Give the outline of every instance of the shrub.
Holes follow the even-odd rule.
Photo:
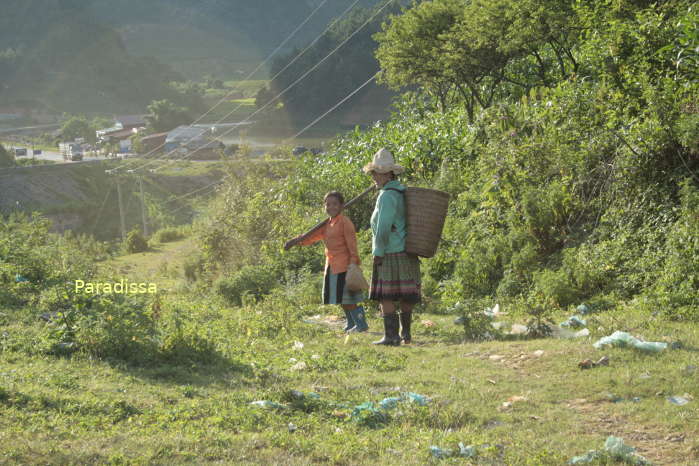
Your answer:
[[[132,230],[128,234],[124,244],[125,251],[128,253],[135,253],[144,252],[148,250],[148,242],[140,231],[136,230]]]
[[[276,284],[278,280],[278,275],[275,270],[268,266],[244,266],[236,272],[229,276],[220,278],[215,282],[214,287],[217,293],[223,297],[231,304],[238,306],[242,305],[243,296],[247,294],[256,300],[269,293]]]
[[[158,230],[153,236],[152,239],[159,243],[163,243],[175,241],[185,238],[186,236],[184,232],[181,228],[166,228]]]

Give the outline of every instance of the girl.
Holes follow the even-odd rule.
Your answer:
[[[340,304],[344,311],[348,322],[343,330],[353,332],[365,332],[368,328],[363,307],[356,305],[363,300],[364,295],[362,291],[351,292],[345,285],[346,273],[350,264],[360,264],[357,248],[356,233],[353,223],[341,213],[344,206],[344,198],[339,192],[333,191],[326,194],[324,198],[324,208],[330,218],[322,227],[309,235],[302,235],[287,242],[284,246],[287,250],[296,245],[310,245],[321,240],[325,243],[326,264],[323,291],[323,304]]]

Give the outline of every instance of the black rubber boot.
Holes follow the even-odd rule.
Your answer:
[[[400,338],[398,333],[399,323],[399,318],[395,312],[388,315],[384,315],[383,317],[385,333],[384,337],[380,340],[372,343],[377,345],[398,346],[400,345]]]
[[[411,344],[411,332],[412,312],[404,313],[406,312],[400,312],[400,322],[401,328],[400,337],[404,344]]]
[[[350,312],[351,311],[345,310],[343,309],[345,313],[346,319],[346,325],[343,330],[346,332],[350,330],[351,328],[355,327],[356,324]]]

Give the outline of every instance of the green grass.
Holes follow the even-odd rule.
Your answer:
[[[98,360],[79,353],[68,359],[32,353],[32,342],[40,340],[45,324],[32,317],[33,309],[5,310],[1,316],[5,328],[0,340],[0,456],[5,464],[223,463],[228,464],[367,464],[381,461],[396,464],[464,464],[462,459],[433,460],[428,449],[432,445],[454,449],[459,442],[481,446],[479,461],[487,464],[558,465],[589,450],[602,448],[607,435],[619,436],[656,464],[696,464],[699,460],[698,371],[689,373],[686,366],[698,365],[699,334],[695,325],[645,317],[633,311],[596,313],[588,319],[592,337],[577,340],[541,339],[463,343],[452,316],[421,313],[414,318],[414,345],[397,348],[375,347],[369,343],[380,336],[381,323],[373,311],[369,313],[370,333],[345,337],[336,318],[323,325],[303,322],[315,314],[338,315],[338,309],[317,305],[319,277],[312,277],[261,302],[233,309],[207,297],[206,284],[188,293],[180,275],[183,260],[194,248],[191,238],[157,246],[153,251],[116,258],[101,265],[116,277],[154,281],[173,291],[163,301],[163,317],[176,308],[187,308],[186,321],[214,345],[206,359],[136,366],[117,360]],[[649,356],[629,349],[594,350],[591,342],[619,328],[652,340],[681,341],[683,347]],[[432,399],[426,407],[402,402],[383,419],[352,420],[352,407],[367,401],[377,402],[404,392],[416,392]],[[610,366],[580,371],[577,361],[609,355]],[[683,407],[671,404],[665,398],[685,393],[696,398]],[[265,399],[284,405],[283,409],[263,409],[249,403]],[[321,399],[294,399],[291,390],[319,393]],[[502,404],[514,395],[527,398],[505,409]],[[307,369],[295,371],[290,368],[298,361],[306,362]],[[508,322],[523,322],[524,316],[507,314]],[[555,320],[561,321],[570,314],[559,310]],[[302,349],[293,348],[296,341],[305,343]]]

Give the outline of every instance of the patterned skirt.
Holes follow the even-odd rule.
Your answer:
[[[326,267],[324,279],[323,292],[323,304],[357,304],[363,301],[365,297],[365,293],[362,291],[358,291],[354,292],[349,290],[345,283],[346,276],[346,272],[335,274],[331,273],[329,267]]]
[[[372,275],[369,299],[379,301],[405,301],[411,303],[419,303],[421,299],[421,279],[419,258],[415,255],[400,252],[384,255],[381,266],[374,265]]]

